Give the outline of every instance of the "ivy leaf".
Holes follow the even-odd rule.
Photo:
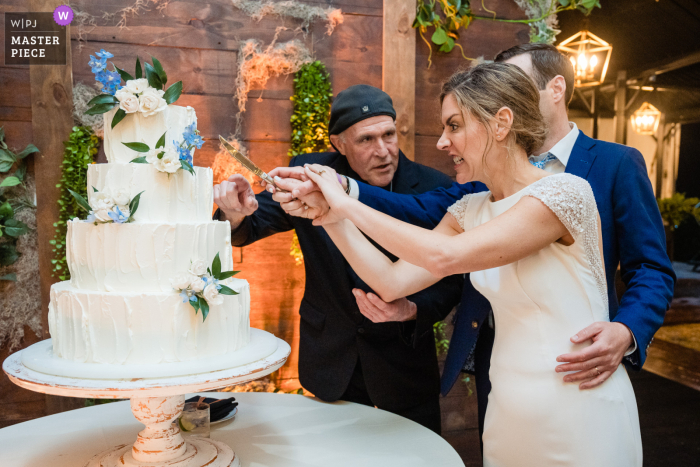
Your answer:
[[[163,86],[157,73],[152,65],[146,62],[144,62],[146,77],[150,86],[157,89],[162,90]]]
[[[13,163],[17,160],[15,156],[11,151],[4,149],[0,148],[0,162],[8,162]]]
[[[563,6],[563,7],[567,7],[570,3],[571,0],[559,0],[559,4]]]
[[[16,262],[20,255],[17,251],[13,243],[5,243],[0,245],[0,266],[8,266]]]
[[[217,253],[214,258],[212,264],[212,275],[215,279],[219,279],[219,275],[221,274],[221,261],[219,255],[219,253]]]
[[[88,109],[85,113],[87,115],[93,115],[102,114],[107,112],[114,108],[115,104],[113,103],[105,103],[103,104],[98,104]],[[120,111],[122,111],[123,112],[124,111],[120,109]]]
[[[121,77],[125,82],[132,80],[134,80],[134,77],[132,76],[127,72],[113,65],[114,67]]]
[[[35,153],[39,152],[38,148],[34,145],[32,144],[28,144],[25,148],[24,150],[17,154],[17,159],[21,160],[22,159],[33,153]]]
[[[154,69],[158,76],[163,86],[167,83],[167,76],[161,64],[155,57],[151,56],[153,64]]]
[[[0,280],[11,281],[16,282],[17,278],[15,273],[11,273],[0,277]]]
[[[9,171],[12,167],[14,163],[13,162],[1,160],[0,163],[0,173],[4,173]]]
[[[452,37],[448,37],[446,42],[440,47],[439,51],[446,53],[448,53],[453,49],[455,45],[455,41]]]
[[[226,286],[222,285],[220,285],[219,293],[223,295],[236,295],[239,293],[237,292]]]
[[[140,60],[137,55],[135,70],[135,78],[137,79],[142,78],[142,74],[143,74]]]
[[[144,153],[150,151],[150,150],[149,146],[144,143],[136,142],[132,142],[126,143],[122,142],[122,144],[131,149],[137,152]]]
[[[142,157],[138,157],[131,160],[130,163],[134,163],[147,164],[148,162],[146,156],[140,156]]]
[[[28,232],[30,228],[22,222],[15,219],[9,219],[5,224],[5,234],[11,237],[16,238]]]
[[[177,101],[182,93],[183,88],[182,81],[178,81],[169,87],[164,93],[163,98],[167,103],[169,105]]]
[[[24,163],[15,171],[14,176],[17,177],[20,181],[20,182],[24,180],[27,171],[27,167]]]
[[[431,38],[432,42],[438,45],[444,44],[448,39],[446,32],[443,28],[439,27],[437,27]]]
[[[74,191],[70,189],[67,189],[69,192],[75,199],[79,207],[80,207],[88,213],[92,210],[92,209],[89,204],[85,199],[84,197]]]
[[[116,104],[120,101],[114,96],[109,94],[101,94],[94,97],[88,102],[88,106],[92,106],[98,104]]]
[[[224,280],[229,278],[239,273],[241,271],[229,271],[225,272],[221,272],[217,278],[219,280]]]
[[[155,148],[160,148],[164,147],[165,142],[165,138],[167,131],[167,129],[159,139],[156,144]]]
[[[130,216],[131,217],[133,217],[137,210],[139,206],[140,198],[141,194],[145,191],[142,191],[133,198],[129,204]]]
[[[9,202],[7,200],[6,202],[0,205],[0,219],[3,218],[12,218],[14,215],[14,211]]]
[[[115,114],[111,123],[111,128],[113,128],[127,115],[125,111],[123,109],[119,109]]]
[[[203,322],[205,321],[209,313],[209,305],[207,301],[203,298],[202,297],[198,297],[199,306],[202,312],[203,316]]]
[[[11,176],[6,178],[1,182],[0,183],[0,187],[10,187],[18,185],[21,183],[20,179],[14,176]]]

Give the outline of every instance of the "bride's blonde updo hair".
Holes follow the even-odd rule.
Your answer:
[[[443,84],[440,99],[441,105],[447,95],[453,95],[462,111],[477,119],[486,129],[489,135],[489,142],[485,150],[485,155],[493,139],[489,123],[501,108],[508,107],[513,113],[513,122],[506,140],[508,151],[512,155],[516,145],[522,147],[528,156],[543,143],[548,132],[539,108],[539,92],[531,79],[517,66],[505,63],[482,63],[471,68],[454,74]]]

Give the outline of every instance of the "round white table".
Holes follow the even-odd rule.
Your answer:
[[[233,448],[243,467],[417,467],[463,467],[464,463],[454,449],[441,437],[414,422],[382,410],[347,402],[328,403],[299,395],[263,393],[213,393],[225,397],[235,396],[239,404],[238,414],[233,420],[212,426],[211,438],[224,442]],[[0,429],[0,466],[5,467],[81,467],[96,453],[121,443],[131,443],[143,426],[131,414],[128,400],[75,410],[45,417]]]

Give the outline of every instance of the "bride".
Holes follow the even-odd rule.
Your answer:
[[[490,301],[497,325],[490,370],[491,386],[483,436],[484,466],[642,466],[642,451],[637,409],[632,386],[622,364],[604,384],[582,392],[575,383],[564,383],[554,370],[557,355],[579,350],[588,344],[573,345],[567,337],[597,321],[609,321],[599,217],[592,190],[585,180],[567,173],[552,175],[529,164],[527,155],[542,144],[546,131],[538,106],[539,94],[533,83],[517,66],[493,62],[454,74],[443,86],[441,97],[443,132],[437,146],[454,161],[458,182],[482,181],[491,191],[468,195],[452,206],[433,232],[407,224],[372,209],[346,195],[331,168],[314,165],[307,166],[304,173],[321,189],[302,198],[307,207],[290,213],[314,219],[314,225],[322,225],[359,276],[386,302],[418,292],[448,275],[468,273],[475,288]],[[394,263],[377,249],[363,233],[401,259]],[[320,209],[328,203],[330,211]]]

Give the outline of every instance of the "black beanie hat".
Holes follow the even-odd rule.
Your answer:
[[[391,116],[395,121],[396,117],[396,113],[393,107],[392,100],[388,94],[378,88],[371,86],[362,84],[350,87],[340,92],[336,97],[332,105],[329,126],[329,135],[337,135],[353,125],[365,119],[376,116],[383,115]]]

